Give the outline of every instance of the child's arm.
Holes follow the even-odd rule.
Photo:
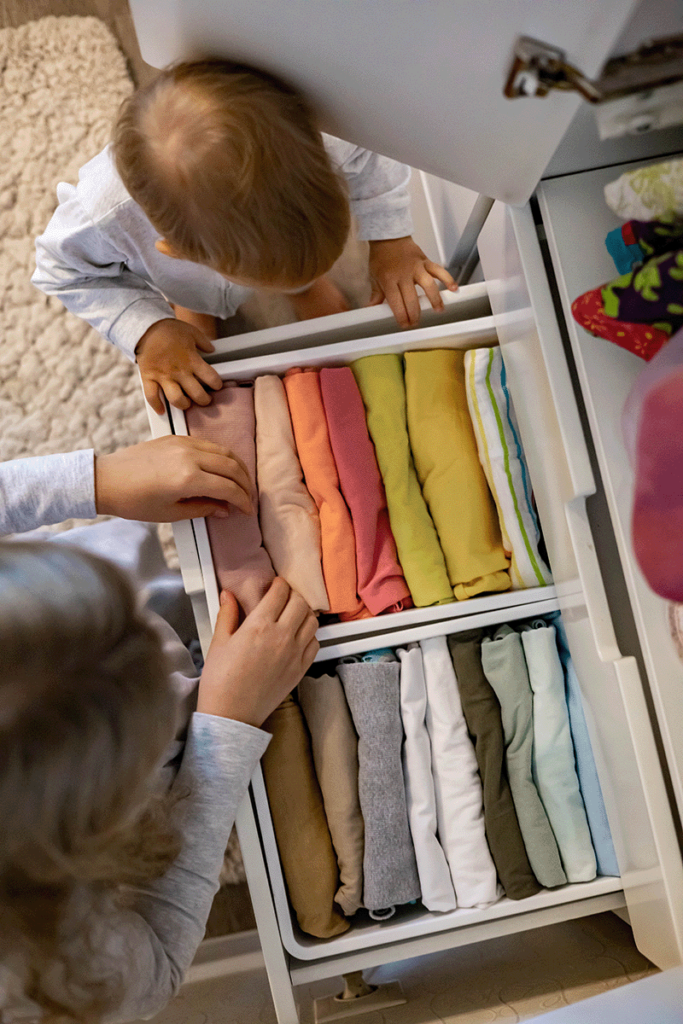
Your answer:
[[[411,170],[408,166],[329,136],[324,136],[325,146],[333,163],[344,173],[348,183],[351,209],[358,221],[360,238],[370,242],[370,271],[373,288],[370,304],[378,304],[386,299],[400,326],[411,326],[419,321],[420,306],[416,286],[421,286],[435,310],[443,309],[443,304],[435,279],[441,281],[452,291],[458,287],[447,270],[428,259],[411,237],[413,229],[408,188]]]
[[[205,516],[227,516],[231,504],[248,514],[252,512],[249,480],[244,466],[226,450],[212,443],[192,438],[168,436],[95,458],[92,450],[22,459],[0,464],[0,535],[24,532],[73,518],[92,518],[99,513],[152,522],[165,522]]]
[[[93,946],[116,958],[125,982],[123,1005],[107,1021],[123,1021],[154,1015],[176,993],[202,939],[233,822],[255,768],[271,737],[258,727],[304,676],[319,647],[314,637],[318,621],[302,599],[278,577],[258,606],[237,630],[237,605],[232,595],[223,595],[213,639],[199,684],[198,711],[192,717],[182,762],[173,788],[180,798],[173,813],[184,844],[178,858],[160,879],[130,890],[129,908],[104,920],[100,930],[89,938]]]
[[[79,189],[85,187],[82,183],[77,187],[61,183],[57,191],[60,202],[43,234],[36,241],[36,269],[30,281],[45,294],[57,296],[68,310],[85,321],[140,366],[146,398],[158,414],[163,412],[162,392],[178,408],[187,408],[193,401],[203,405],[209,404],[210,398],[203,385],[220,391],[222,383],[216,371],[202,359],[200,352],[213,352],[214,345],[202,331],[175,318],[174,310],[164,297],[145,280],[128,269],[124,238],[119,249],[107,231],[90,217],[80,198]],[[140,214],[130,228],[140,247],[146,246],[154,256],[153,229]]]

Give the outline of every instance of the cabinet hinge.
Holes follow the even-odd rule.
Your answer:
[[[567,60],[564,51],[529,37],[519,37],[515,45],[512,65],[503,90],[507,98],[544,97],[554,90],[577,92],[589,103],[603,109],[596,111],[600,133],[603,138],[646,131],[683,122],[683,33],[665,38],[647,41],[633,52],[610,59],[597,80],[591,80]]]

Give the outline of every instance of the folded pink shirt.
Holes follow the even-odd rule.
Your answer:
[[[271,561],[264,547],[257,514],[246,515],[231,504],[229,517],[222,519],[208,517],[206,521],[216,575],[220,588],[231,591],[247,615],[264,595],[275,575]],[[203,407],[193,404],[185,414],[190,435],[221,445],[244,462],[251,484],[250,496],[255,510],[258,506],[256,483],[254,389],[252,383],[228,381],[224,383],[223,389],[214,394],[210,405]]]
[[[321,368],[320,384],[331,446],[337,468],[342,493],[350,510],[355,534],[358,593],[373,616],[388,611],[397,611],[413,603],[399,562],[394,539],[390,528],[385,491],[378,467],[374,447],[369,436],[363,402],[351,368]]]

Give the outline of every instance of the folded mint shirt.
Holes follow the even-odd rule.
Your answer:
[[[569,882],[591,881],[596,876],[596,860],[576,769],[565,695],[564,675],[557,649],[554,627],[540,619],[521,627],[521,636],[533,697],[533,762],[534,778],[557,842],[563,866]]]

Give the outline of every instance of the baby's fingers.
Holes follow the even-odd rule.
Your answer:
[[[190,407],[191,401],[183,391],[179,384],[175,380],[169,379],[162,380],[161,386],[168,401],[171,405],[181,410],[185,410]]]
[[[420,315],[420,306],[415,284],[413,280],[406,280],[401,282],[400,289],[403,299],[410,326],[416,325],[419,321]]]
[[[452,291],[458,290],[458,286],[451,274],[442,266],[426,259],[424,266],[427,272],[434,278],[444,283]]]
[[[438,288],[434,280],[426,270],[420,270],[416,276],[416,282],[421,286],[434,309],[440,312],[444,307],[443,300]]]
[[[200,357],[195,355],[191,363],[191,369],[195,376],[214,390],[221,390],[223,385],[221,378],[214,368],[207,363]]]
[[[159,384],[154,380],[143,375],[142,378],[143,391],[147,402],[158,415],[163,415],[165,411],[165,407],[161,396],[162,392]]]
[[[177,381],[181,386],[187,396],[198,405],[203,406],[208,406],[211,402],[211,397],[206,391],[199,380],[196,378],[192,372],[186,372],[178,375]]]

